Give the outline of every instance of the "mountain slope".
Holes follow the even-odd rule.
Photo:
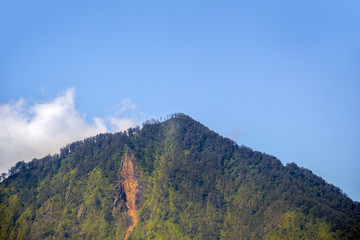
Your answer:
[[[12,175],[0,184],[0,235],[0,239],[62,239],[67,238],[80,239],[264,239],[360,239],[360,205],[342,194],[341,190],[293,163],[283,166],[278,159],[243,146],[240,147],[230,140],[222,137],[184,114],[177,114],[165,121],[148,123],[141,129],[130,129],[126,132],[113,134],[103,134],[71,144],[61,150],[60,155],[50,156],[26,164],[18,163],[12,170]]]

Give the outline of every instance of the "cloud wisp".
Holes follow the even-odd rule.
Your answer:
[[[125,99],[121,101],[115,109],[109,110],[111,111],[111,115],[106,118],[106,122],[109,124],[109,128],[111,132],[117,132],[127,130],[128,128],[136,126],[141,124],[142,123],[138,120],[144,118],[144,115],[136,110],[136,104],[132,102],[129,98],[125,98]]]
[[[78,111],[75,107],[75,90],[71,88],[51,101],[43,103],[38,103],[31,105],[27,104],[25,100],[21,99],[15,102],[2,104],[0,106],[0,173],[4,173],[18,161],[28,161],[34,158],[38,158],[43,157],[48,154],[53,154],[59,151],[60,148],[71,142],[101,133],[108,132],[107,124],[111,125],[109,130],[122,131],[130,127],[134,127],[139,121],[130,117],[119,117],[119,114],[104,118],[94,118],[91,124],[87,122],[85,116]],[[122,112],[130,106],[132,111],[134,111],[135,105],[127,98],[122,105]]]

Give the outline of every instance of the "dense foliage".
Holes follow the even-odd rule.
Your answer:
[[[128,228],[132,223],[125,203],[126,197],[120,182],[120,168],[125,155],[129,151],[133,152],[141,191],[138,207],[138,222],[129,239],[340,239],[360,239],[360,204],[351,200],[336,187],[327,183],[309,170],[299,167],[293,163],[283,166],[279,160],[272,156],[252,150],[220,136],[184,114],[177,114],[163,122],[152,121],[145,124],[142,129],[134,128],[124,132],[113,134],[103,134],[70,144],[61,150],[59,155],[49,156],[39,160],[35,159],[28,163],[20,162],[10,170],[10,176],[0,184],[0,239],[123,239]]]

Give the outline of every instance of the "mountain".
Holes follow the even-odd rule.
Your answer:
[[[210,239],[360,239],[360,204],[351,200],[338,188],[326,182],[307,169],[299,167],[294,163],[284,165],[275,157],[237,145],[234,141],[222,137],[188,116],[183,114],[176,114],[164,122],[153,121],[145,123],[142,128],[133,128],[123,132],[112,134],[102,134],[80,141],[72,143],[61,149],[60,154],[33,160],[29,163],[19,162],[10,170],[9,177],[0,183],[0,239]]]

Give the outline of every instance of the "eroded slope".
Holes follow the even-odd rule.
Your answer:
[[[138,181],[135,176],[134,170],[134,166],[133,159],[134,161],[134,156],[129,150],[125,156],[121,169],[121,180],[120,182],[123,187],[124,191],[126,195],[126,205],[128,209],[128,212],[131,217],[133,222],[131,226],[128,228],[124,239],[126,240],[134,229],[138,221],[137,216],[137,209],[136,202],[138,191],[139,193],[138,188],[139,186]]]

